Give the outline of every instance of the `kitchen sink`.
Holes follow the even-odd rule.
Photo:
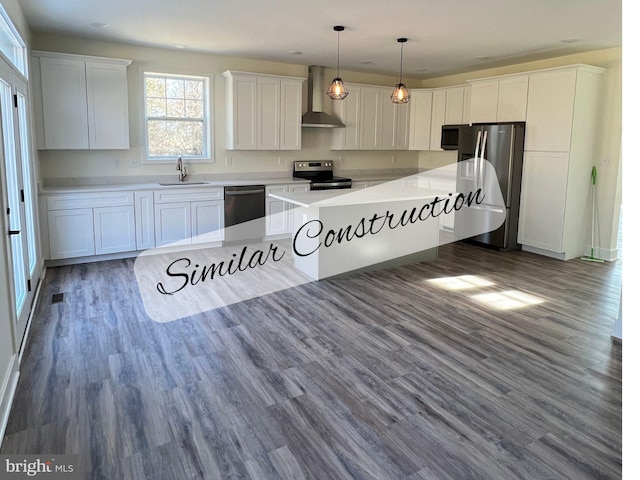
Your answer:
[[[202,182],[173,182],[159,183],[160,186],[184,186],[201,185],[205,185],[210,183],[205,181],[204,181]]]

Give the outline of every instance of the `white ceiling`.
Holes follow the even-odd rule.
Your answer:
[[[171,48],[175,44],[185,44],[190,50],[299,64],[335,67],[337,42],[333,25],[345,25],[345,31],[340,34],[341,69],[395,75],[399,72],[400,46],[395,40],[401,36],[409,39],[404,48],[404,71],[406,77],[425,78],[622,45],[622,0],[321,0],[20,0],[33,32],[54,32],[141,45]],[[89,25],[96,22],[109,24],[110,28],[96,28]],[[572,43],[561,42],[570,39],[578,40]]]

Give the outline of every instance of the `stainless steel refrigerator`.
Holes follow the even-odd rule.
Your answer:
[[[457,179],[457,191],[464,191],[475,190],[482,181],[482,162],[462,162],[476,157],[479,145],[486,143],[485,153],[483,158],[494,167],[505,208],[505,222],[497,229],[466,239],[472,242],[506,251],[518,249],[522,247],[517,242],[517,235],[524,147],[525,125],[523,121],[512,123],[479,123],[460,127],[458,139],[458,163],[459,167],[465,166],[465,172],[459,171]],[[502,205],[496,206],[491,204],[492,200],[488,197],[487,202],[482,204],[485,209],[502,208]]]

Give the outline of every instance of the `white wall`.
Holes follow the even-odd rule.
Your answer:
[[[175,172],[174,165],[139,165],[143,155],[142,132],[142,114],[143,110],[141,72],[145,70],[191,74],[214,75],[214,96],[215,164],[191,164],[188,171],[193,174],[252,172],[290,172],[293,159],[345,159],[337,165],[337,170],[400,168],[418,168],[418,152],[338,152],[330,150],[331,130],[319,129],[302,129],[302,151],[229,151],[225,150],[224,113],[224,80],[221,73],[227,70],[236,70],[270,74],[286,75],[307,78],[307,66],[252,60],[248,59],[175,50],[152,48],[94,41],[66,36],[34,34],[33,49],[78,54],[123,58],[133,60],[128,70],[129,76],[130,129],[131,149],[127,151],[39,151],[40,178],[50,178],[171,174]],[[353,82],[393,86],[398,79],[384,76],[342,72],[344,78]],[[325,82],[331,82],[333,70],[327,69],[325,73]],[[325,101],[325,109],[330,112],[331,100],[327,97]],[[232,159],[231,167],[224,164],[227,157]],[[306,94],[302,104],[306,112]],[[396,163],[391,162],[392,155],[396,156]],[[115,166],[117,158],[120,166]]]

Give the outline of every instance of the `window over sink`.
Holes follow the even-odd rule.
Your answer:
[[[146,159],[150,161],[175,161],[178,156],[186,160],[207,161],[211,159],[211,144],[212,138],[209,103],[211,82],[209,77],[144,72],[145,127]]]

